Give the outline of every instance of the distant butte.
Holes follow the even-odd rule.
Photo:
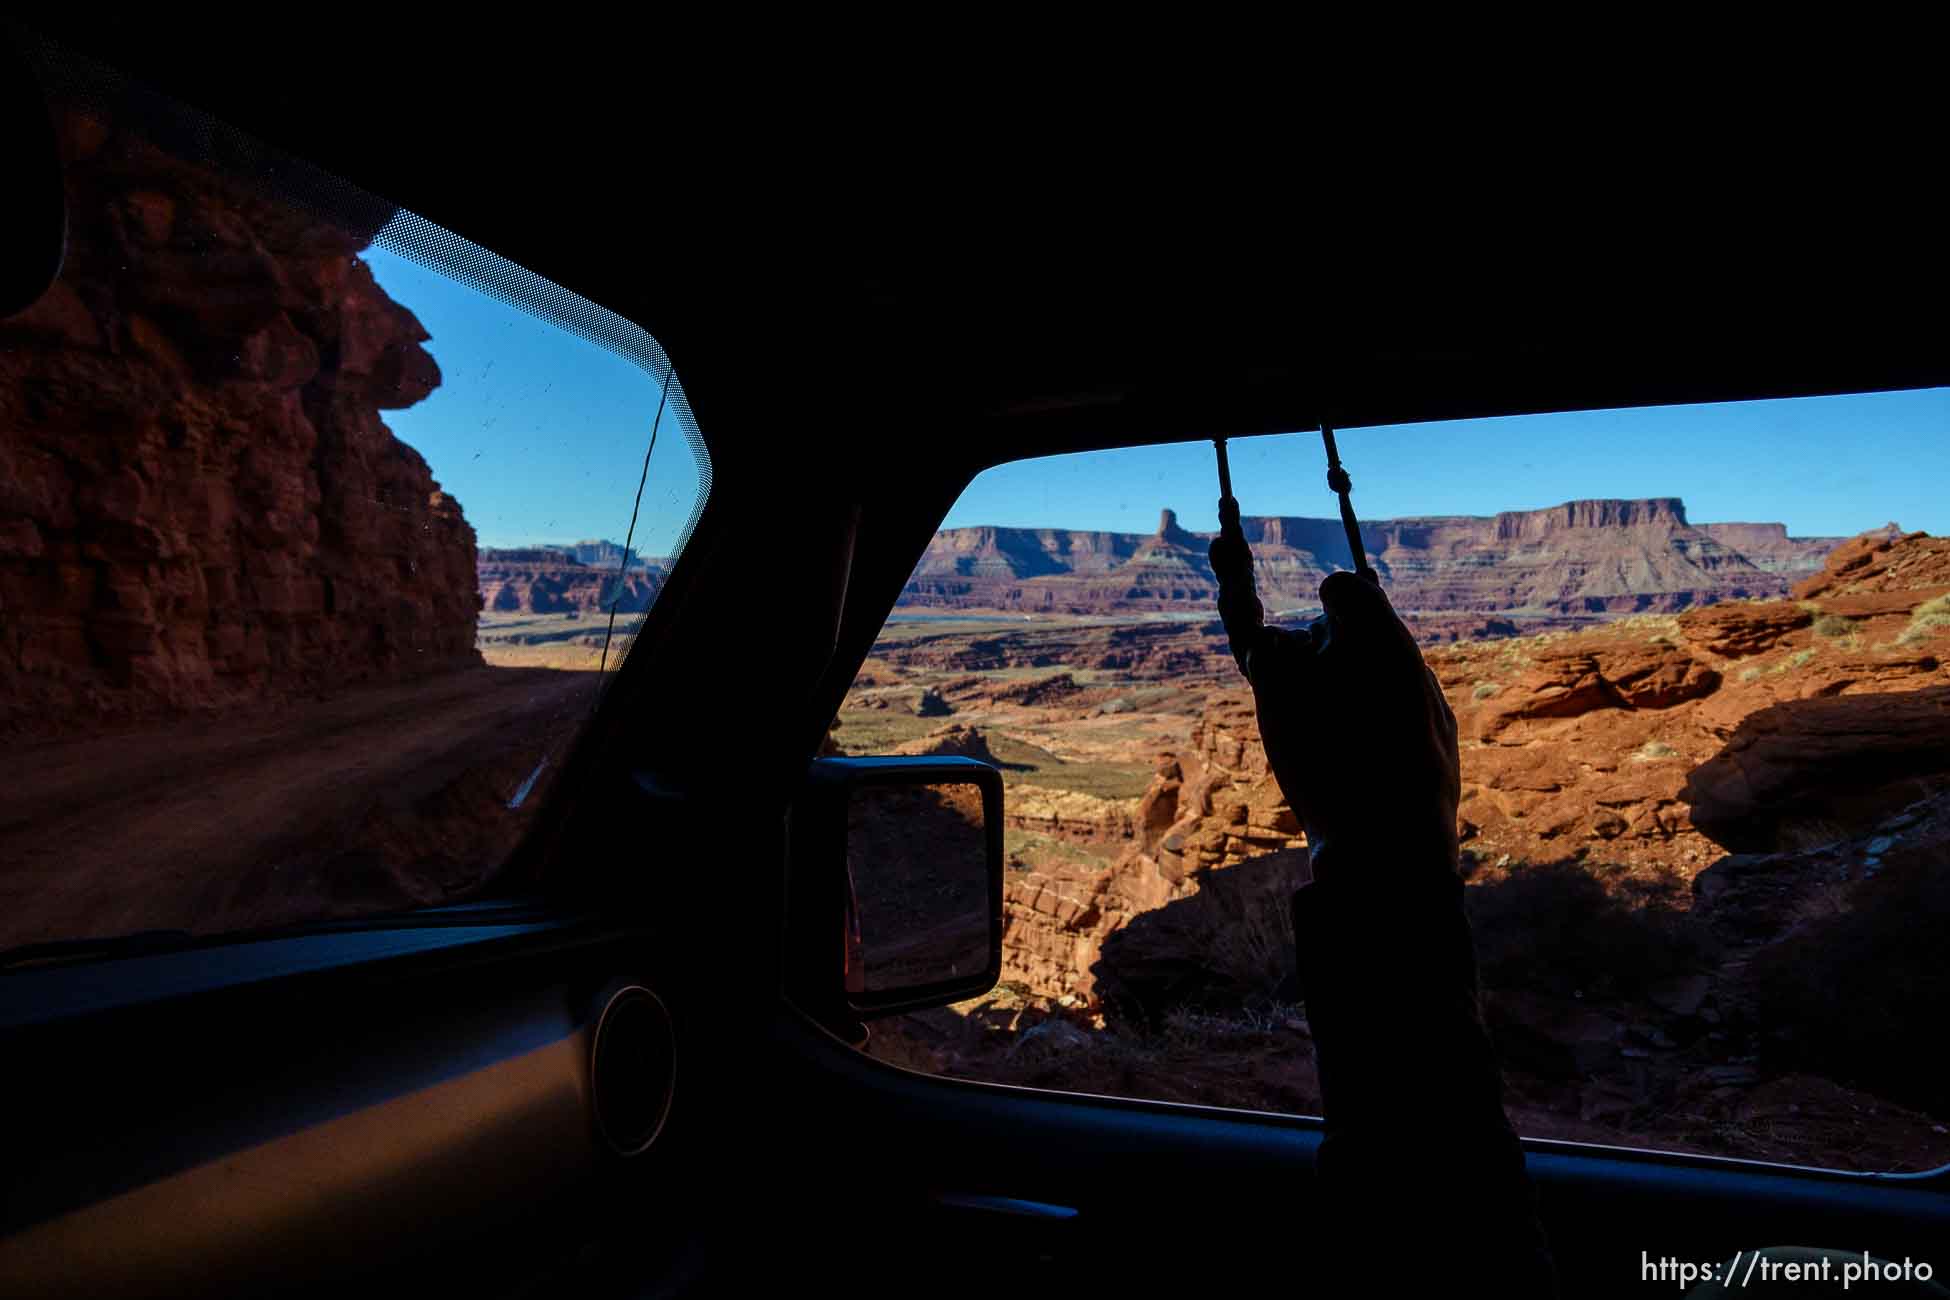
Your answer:
[[[647,611],[662,584],[664,569],[632,555],[629,567],[618,570],[624,549],[610,542],[582,542],[570,547],[535,547],[481,550],[477,570],[483,609],[495,613],[555,613],[607,611],[612,600],[618,613],[631,614]],[[578,552],[595,556],[588,560],[578,557]]]
[[[1690,523],[1680,498],[1575,500],[1546,509],[1504,512],[1490,517],[1446,516],[1367,521],[1362,528],[1364,546],[1398,608],[1416,615],[1425,635],[1441,638],[1497,631],[1490,616],[1514,616],[1531,630],[1637,612],[1670,612],[1727,599],[1784,596],[1795,582],[1819,571],[1827,554],[1848,539],[1837,537],[1794,538],[1778,523]],[[1167,508],[1154,534],[992,527],[953,528],[937,532],[902,594],[904,606],[1078,614],[1210,611],[1217,587],[1205,552],[1212,534],[1187,532]],[[1271,610],[1298,610],[1313,605],[1320,580],[1336,568],[1352,567],[1339,519],[1249,515],[1241,521],[1255,554],[1260,592]]]

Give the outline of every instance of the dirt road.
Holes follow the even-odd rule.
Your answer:
[[[597,677],[593,673],[477,667],[409,684],[360,689],[251,716],[191,722],[129,734],[17,745],[8,755],[0,797],[0,945],[161,929],[213,932],[443,901],[462,893],[498,865],[520,834],[589,707]],[[515,809],[508,805],[540,766],[542,772]]]

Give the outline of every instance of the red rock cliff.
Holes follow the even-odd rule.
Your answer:
[[[71,216],[69,254],[61,281],[30,310],[0,324],[0,727],[53,730],[426,673],[475,660],[475,539],[458,503],[441,491],[420,455],[391,435],[379,412],[421,401],[441,380],[414,314],[389,298],[357,255],[368,241],[207,168],[178,159],[116,123],[69,111],[62,116]]]
[[[1521,614],[1533,629],[1576,625],[1619,614],[1679,610],[1730,598],[1785,595],[1792,581],[1815,571],[1841,538],[1789,538],[1781,524],[1690,524],[1677,497],[1639,500],[1579,500],[1540,510],[1505,512],[1492,517],[1434,517],[1368,521],[1362,525],[1363,545],[1397,603],[1429,640],[1466,626],[1473,633],[1498,631],[1483,624],[1482,615]],[[1098,614],[1137,611],[1209,611],[1217,591],[1206,553],[1210,535],[1187,533],[1167,510],[1155,535],[1086,533],[1057,529],[959,528],[938,532],[901,597],[906,605]],[[1247,515],[1241,522],[1254,556],[1259,593],[1275,611],[1312,607],[1322,577],[1351,562],[1339,519]]]
[[[522,612],[535,613],[602,612],[613,602],[619,613],[640,613],[648,610],[665,578],[662,567],[635,565],[619,573],[615,563],[586,563],[560,549],[541,547],[486,549],[479,556],[478,581],[484,609],[503,613]]]

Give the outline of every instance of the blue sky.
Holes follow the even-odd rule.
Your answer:
[[[1342,430],[1336,434],[1342,458],[1354,481],[1353,501],[1362,518],[1493,513],[1591,497],[1681,496],[1693,522],[1784,521],[1793,535],[1847,535],[1890,522],[1939,534],[1950,530],[1950,388],[1901,393],[1547,415]],[[995,524],[1151,531],[1163,506],[1177,509],[1181,525],[1199,532],[1217,529],[1214,449],[1203,442],[1040,459],[993,468],[978,477],[952,509],[948,525]],[[1318,432],[1230,440],[1234,487],[1244,513],[1333,517],[1338,507],[1325,482],[1325,458]]]
[[[382,413],[393,433],[425,455],[441,487],[458,499],[483,548],[625,536],[659,397],[659,385],[636,364],[376,246],[363,255],[386,292],[413,311],[432,337],[426,345],[442,369],[443,383],[426,399],[410,408]],[[668,415],[659,434],[636,528],[635,548],[641,555],[668,555],[696,499],[698,479],[694,456]]]
[[[1581,497],[1680,496],[1694,521],[1780,521],[1795,535],[1852,534],[1893,520],[1910,529],[1950,533],[1950,388],[1918,392],[1566,414],[1344,430],[1338,438],[1363,518],[1494,512],[1547,506]],[[659,393],[648,375],[606,351],[375,247],[365,255],[381,285],[422,320],[445,381],[426,401],[385,417],[396,434],[426,455],[436,478],[459,501],[485,547],[624,536]],[[1193,530],[1215,530],[1217,492],[1210,443],[1195,442],[1019,462],[989,470],[972,483],[944,522],[949,526],[988,524],[1149,532],[1167,505]],[[1334,515],[1317,433],[1232,440],[1235,491],[1246,514]],[[658,440],[636,534],[640,554],[667,555],[696,498],[697,472],[688,446],[668,420]],[[809,401],[809,420],[843,419],[843,410]]]

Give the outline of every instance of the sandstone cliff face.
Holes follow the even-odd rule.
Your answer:
[[[1249,698],[1230,693],[1216,701],[1194,728],[1189,749],[1161,757],[1156,778],[1138,806],[1131,829],[1132,847],[1112,866],[1053,862],[1010,875],[1005,888],[1004,976],[1047,996],[1097,997],[1097,961],[1106,941],[1140,915],[1197,894],[1207,871],[1305,845],[1298,821],[1282,799],[1267,766]],[[1289,889],[1304,879],[1304,854],[1289,855],[1295,875]],[[1093,829],[1064,827],[1053,819],[1047,829],[1087,836]]]
[[[1785,526],[1777,523],[1753,523],[1728,522],[1703,524],[1696,526],[1709,537],[1739,554],[1760,569],[1769,573],[1804,574],[1820,570],[1826,554],[1835,546],[1832,538],[1796,538],[1788,536]],[[1896,535],[1901,531],[1890,525],[1881,535]]]
[[[1780,524],[1691,525],[1678,498],[1576,501],[1544,510],[1503,513],[1490,518],[1443,517],[1372,521],[1363,525],[1363,544],[1397,602],[1427,638],[1498,633],[1498,628],[1455,623],[1452,616],[1518,613],[1566,624],[1621,613],[1678,610],[1723,599],[1785,594],[1793,578],[1813,572],[1841,538],[1789,538]],[[1079,613],[1209,609],[1217,588],[1205,555],[1210,536],[1188,533],[1168,510],[1152,536],[997,528],[950,529],[938,534],[915,571],[902,601],[910,605]],[[1338,519],[1246,517],[1241,524],[1254,551],[1261,595],[1273,609],[1313,606],[1319,581],[1335,567],[1352,567]]]
[[[421,401],[441,380],[417,319],[380,289],[357,254],[368,240],[157,148],[126,126],[71,110],[61,114],[72,222],[63,278],[35,307],[0,324],[0,726],[67,731],[93,723],[254,701],[360,681],[399,679],[475,661],[475,539],[458,503],[440,491],[422,457],[392,436],[379,413]]]
[[[559,549],[537,547],[484,550],[479,557],[478,578],[483,608],[497,613],[526,612],[531,613],[606,612],[613,600],[618,613],[641,613],[649,608],[663,580],[663,569],[635,564],[619,574],[615,560],[622,548],[617,548],[608,563],[587,562]],[[583,544],[598,554],[602,544]]]

